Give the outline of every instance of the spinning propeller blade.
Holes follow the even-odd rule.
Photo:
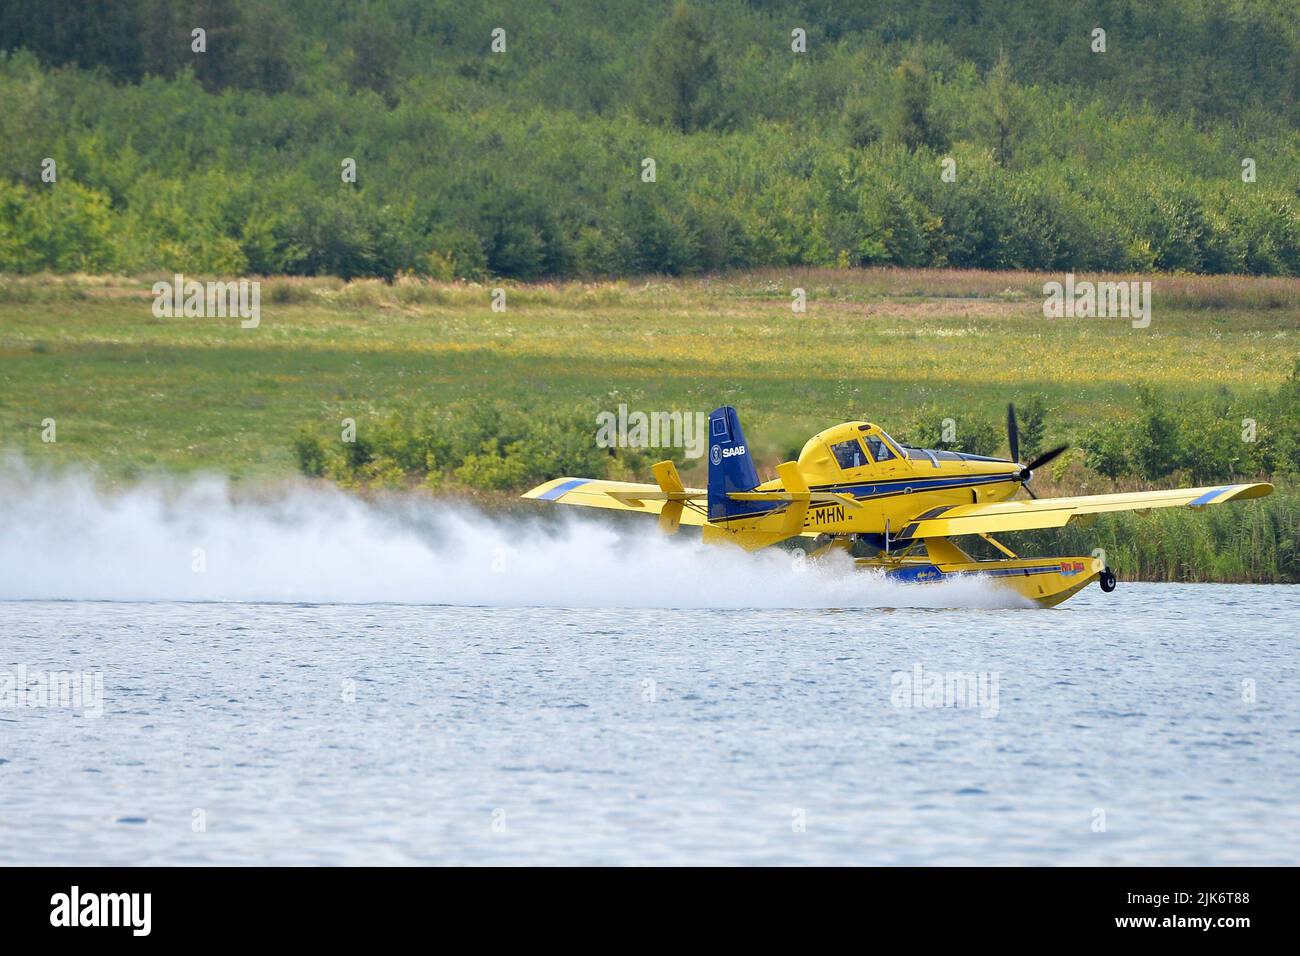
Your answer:
[[[1050,462],[1069,449],[1069,445],[1061,445],[1040,455],[1032,462],[1026,466],[1029,471],[1034,471]]]
[[[1022,468],[1021,477],[1022,485],[1031,498],[1038,498],[1028,486],[1033,472],[1054,460],[1068,449],[1069,445],[1061,445],[1039,455],[1030,463]],[[1008,443],[1012,461],[1019,464],[1019,443],[1018,426],[1013,404],[1008,403],[1007,422]]]

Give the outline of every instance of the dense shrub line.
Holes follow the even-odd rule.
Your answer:
[[[526,412],[499,400],[468,400],[439,407],[400,412],[359,427],[352,442],[304,429],[293,445],[301,472],[312,477],[328,477],[348,485],[424,483],[434,488],[450,483],[481,490],[514,491],[551,478],[568,475],[646,480],[651,463],[673,453],[655,449],[597,448],[594,416],[589,408],[533,409]],[[1150,388],[1139,389],[1135,414],[1083,426],[1070,435],[1053,429],[1049,399],[1036,393],[1024,397],[1018,407],[1021,460],[1027,461],[1061,440],[1075,449],[1053,467],[1059,473],[1072,466],[1108,480],[1151,483],[1174,479],[1199,483],[1274,476],[1300,478],[1300,365],[1299,361],[1280,388],[1243,402],[1224,392],[1210,400],[1172,403]],[[954,421],[935,405],[915,409],[893,436],[906,445],[998,456],[1007,453],[1004,423],[970,413]],[[784,453],[790,461],[799,455],[797,447]]]
[[[1300,361],[1279,388],[1245,401],[1225,391],[1207,400],[1172,399],[1149,388],[1138,388],[1136,406],[1131,413],[1081,427],[1073,434],[1049,435],[1049,407],[1044,396],[1031,395],[1018,406],[1022,460],[1027,461],[1059,439],[1069,441],[1077,451],[1055,466],[1059,471],[1071,462],[1081,463],[1088,472],[1116,481],[1161,482],[1173,476],[1196,484],[1273,475],[1300,476]],[[952,422],[952,441],[945,440],[944,420],[947,413],[931,405],[915,410],[896,438],[912,445],[992,455],[1006,453],[1004,423],[974,414],[964,414],[959,422]]]
[[[625,478],[645,481],[650,465],[670,452],[596,446],[594,417],[579,410],[522,410],[503,402],[473,400],[391,415],[372,424],[362,423],[352,440],[342,441],[340,433],[327,438],[318,431],[304,428],[294,439],[293,447],[300,471],[308,477],[325,477],[347,487],[384,486],[405,488],[417,483],[431,489],[455,488],[486,491],[521,491],[551,478],[569,476]]]

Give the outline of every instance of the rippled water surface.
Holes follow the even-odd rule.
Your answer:
[[[0,711],[0,863],[253,863],[1284,864],[1300,861],[1300,675],[1296,666],[1300,587],[1123,585],[1110,596],[1093,587],[1056,610],[595,608],[69,601],[0,602],[0,671],[102,673],[102,711],[5,705]],[[935,707],[905,688],[920,675],[976,674],[983,695]]]

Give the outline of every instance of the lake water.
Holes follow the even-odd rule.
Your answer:
[[[0,863],[987,864],[1293,864],[1300,860],[1300,673],[1295,664],[1300,587],[1123,584],[1109,596],[1092,587],[1055,610],[1021,609],[985,587],[897,586],[841,568],[793,568],[784,556],[749,556],[624,532],[596,522],[541,523],[524,529],[463,509],[407,502],[366,505],[316,489],[241,503],[220,483],[101,493],[85,482],[9,476],[13,516],[0,531],[0,699],[0,818]],[[84,675],[86,694],[69,706],[31,706],[50,671]]]

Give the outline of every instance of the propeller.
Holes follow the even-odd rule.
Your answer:
[[[1047,464],[1058,457],[1070,447],[1068,444],[1064,444],[1041,454],[1025,468],[1031,472],[1035,471]]]
[[[1033,472],[1054,460],[1070,447],[1066,444],[1049,450],[1037,456],[1032,462],[1022,467],[1019,477],[1026,492],[1033,498],[1038,498],[1027,485]],[[1019,442],[1018,427],[1013,404],[1008,404],[1007,421],[1008,443],[1012,461],[1019,464]]]

